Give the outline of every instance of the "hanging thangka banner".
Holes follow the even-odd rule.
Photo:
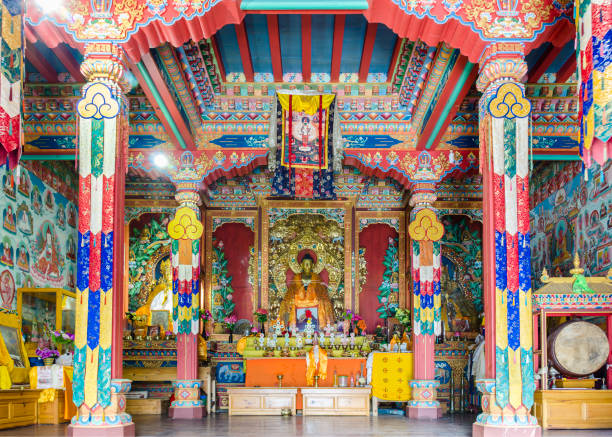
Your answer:
[[[1,43],[0,62],[1,66],[0,83],[0,164],[6,163],[11,169],[17,166],[21,153],[21,91],[23,71],[23,10],[24,4],[23,0],[0,0],[2,18],[0,26],[1,30]]]
[[[292,93],[277,93],[276,116],[272,118],[271,137],[273,149],[271,153],[270,166],[275,171],[272,186],[272,196],[323,199],[335,199],[333,180],[334,147],[337,135],[334,121],[335,95],[292,91]]]

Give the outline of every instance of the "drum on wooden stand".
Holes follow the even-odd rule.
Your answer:
[[[595,324],[581,320],[573,320],[561,324],[548,338],[548,351],[550,360],[558,371],[567,376],[578,377],[589,375],[600,369],[606,362],[610,350],[607,336],[605,332]]]

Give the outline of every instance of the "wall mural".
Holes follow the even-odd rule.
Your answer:
[[[551,276],[569,276],[569,270],[572,266],[573,255],[577,250],[585,271],[585,276],[600,276],[605,274],[612,265],[612,164],[610,160],[604,167],[594,164],[588,171],[588,181],[583,174],[580,162],[563,163],[555,162],[539,169],[532,177],[531,188],[532,207],[530,216],[532,232],[531,236],[532,270],[533,287],[542,286],[538,278],[545,267]]]
[[[453,332],[474,331],[478,329],[481,314],[483,310],[482,279],[482,225],[478,222],[473,222],[468,217],[452,215],[443,217],[442,221],[446,229],[442,241],[442,268],[441,272],[442,316],[445,330]]]
[[[163,278],[163,273],[161,269],[161,262],[170,257],[170,238],[167,231],[168,216],[163,214],[158,216],[151,216],[148,220],[144,218],[138,225],[130,226],[129,267],[129,310],[134,311],[146,304],[151,292]]]
[[[40,287],[57,287],[73,290],[75,281],[74,274],[76,270],[76,247],[75,243],[76,227],[76,206],[63,195],[59,193],[30,170],[21,165],[19,172],[7,170],[3,165],[0,169],[0,180],[2,184],[0,191],[0,201],[2,216],[2,225],[0,229],[0,308],[11,311],[16,311],[16,301],[15,290],[19,288]],[[66,219],[66,210],[73,211],[73,218],[69,224]],[[67,241],[72,241],[72,252],[68,254]]]

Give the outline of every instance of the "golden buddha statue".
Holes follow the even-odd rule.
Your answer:
[[[334,322],[333,309],[327,290],[326,286],[321,280],[320,276],[313,271],[314,261],[310,254],[305,254],[300,263],[301,269],[300,273],[296,273],[289,284],[287,291],[281,302],[279,315],[282,320],[287,320],[289,326],[297,326],[302,325],[306,322],[305,318],[309,315],[316,320],[312,320],[313,324],[323,327]],[[312,314],[312,309],[316,309],[316,314]]]

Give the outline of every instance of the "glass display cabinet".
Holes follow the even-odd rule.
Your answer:
[[[76,298],[74,292],[59,288],[23,288],[17,290],[17,308],[19,317],[21,321],[21,329],[24,336],[26,348],[30,357],[34,357],[38,339],[44,336],[45,326],[52,330],[60,330],[74,334],[75,328]]]

